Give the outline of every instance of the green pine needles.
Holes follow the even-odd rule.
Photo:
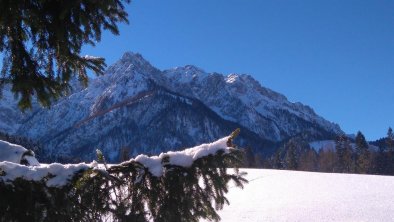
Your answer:
[[[0,79],[0,87],[5,83],[11,83],[12,91],[19,99],[19,105],[21,109],[31,108],[32,97],[37,97],[39,102],[44,106],[49,107],[52,101],[67,93],[70,88],[69,82],[73,76],[77,76],[82,83],[87,84],[87,70],[91,70],[97,74],[103,74],[105,66],[104,59],[97,57],[80,55],[82,46],[87,44],[94,45],[101,40],[102,30],[108,30],[115,34],[119,34],[118,23],[128,22],[127,15],[123,3],[129,3],[131,0],[75,0],[71,1],[39,0],[0,0],[0,52],[3,58]]]
[[[237,171],[243,160],[243,153],[232,144],[233,137],[238,133],[234,133],[227,139],[227,146],[213,154],[205,155],[194,160],[189,168],[173,164],[171,153],[161,155],[161,165],[163,170],[161,176],[153,175],[149,167],[133,159],[117,165],[109,165],[108,169],[91,167],[75,174],[70,183],[61,187],[48,187],[45,182],[46,177],[39,181],[30,181],[19,178],[15,180],[11,184],[3,183],[0,179],[0,189],[1,193],[0,204],[0,221],[145,221],[174,222],[178,221],[197,222],[202,218],[218,222],[220,218],[216,211],[221,209],[224,205],[229,203],[225,196],[228,191],[228,186],[231,181],[238,187],[242,187],[247,181],[244,177],[244,173]],[[230,171],[226,168],[235,168]]]

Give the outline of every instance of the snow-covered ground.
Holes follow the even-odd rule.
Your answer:
[[[278,222],[283,221],[386,221],[394,221],[394,177],[386,176],[343,174],[303,172],[292,171],[270,170],[262,170],[246,169],[250,183],[245,186],[244,190],[232,187],[227,196],[230,202],[230,206],[225,206],[223,210],[219,212],[223,222],[270,221]]]

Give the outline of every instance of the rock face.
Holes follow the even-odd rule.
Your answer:
[[[206,73],[201,69],[190,65],[162,71],[155,68],[139,54],[128,52],[117,62],[108,68],[104,75],[91,80],[87,88],[75,86],[75,90],[68,96],[55,103],[50,109],[34,108],[32,112],[22,113],[17,110],[15,101],[6,86],[3,93],[4,98],[0,100],[0,131],[33,139],[42,143],[47,157],[77,157],[87,160],[94,158],[96,148],[102,149],[110,160],[117,161],[120,148],[129,148],[132,154],[145,153],[156,153],[173,149],[179,149],[214,140],[228,134],[236,128],[241,128],[241,134],[238,142],[242,145],[251,146],[256,152],[271,153],[273,144],[287,138],[307,131],[326,138],[342,132],[338,125],[332,123],[317,115],[311,108],[300,103],[291,103],[282,95],[262,86],[250,76],[233,74],[226,76],[216,73]]]

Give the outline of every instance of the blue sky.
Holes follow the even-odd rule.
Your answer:
[[[130,25],[120,25],[120,36],[114,36],[107,32],[96,47],[85,47],[84,53],[105,57],[108,64],[112,64],[126,51],[139,52],[156,67],[163,69],[190,64],[196,65],[209,72],[230,73],[248,73],[258,80],[262,85],[284,94],[292,102],[298,101],[310,106],[320,115],[331,121],[338,123],[346,133],[355,133],[360,129],[368,139],[375,139],[385,136],[388,126],[394,127],[394,1],[354,0],[246,0],[168,0],[164,1],[146,0],[135,0],[126,8],[129,13]]]

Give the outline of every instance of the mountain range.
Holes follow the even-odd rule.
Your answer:
[[[104,75],[90,79],[88,87],[82,87],[76,80],[72,81],[73,92],[54,103],[49,109],[41,108],[35,101],[32,110],[22,113],[17,107],[17,103],[7,84],[3,88],[3,96],[0,101],[0,132],[29,138],[42,144],[43,154],[42,158],[50,160],[73,158],[77,157],[83,160],[95,159],[95,149],[101,149],[110,161],[116,161],[119,157],[120,150],[124,148],[134,155],[141,153],[155,154],[170,150],[176,150],[221,138],[237,128],[241,128],[241,133],[237,141],[239,145],[251,147],[253,151],[266,155],[273,154],[276,144],[293,136],[307,132],[311,140],[322,139],[330,139],[342,132],[339,126],[318,115],[308,106],[288,101],[286,97],[263,86],[250,75],[242,74],[230,74],[208,73],[197,67],[190,65],[164,70],[156,69],[138,53],[126,52],[119,61],[108,67]]]

